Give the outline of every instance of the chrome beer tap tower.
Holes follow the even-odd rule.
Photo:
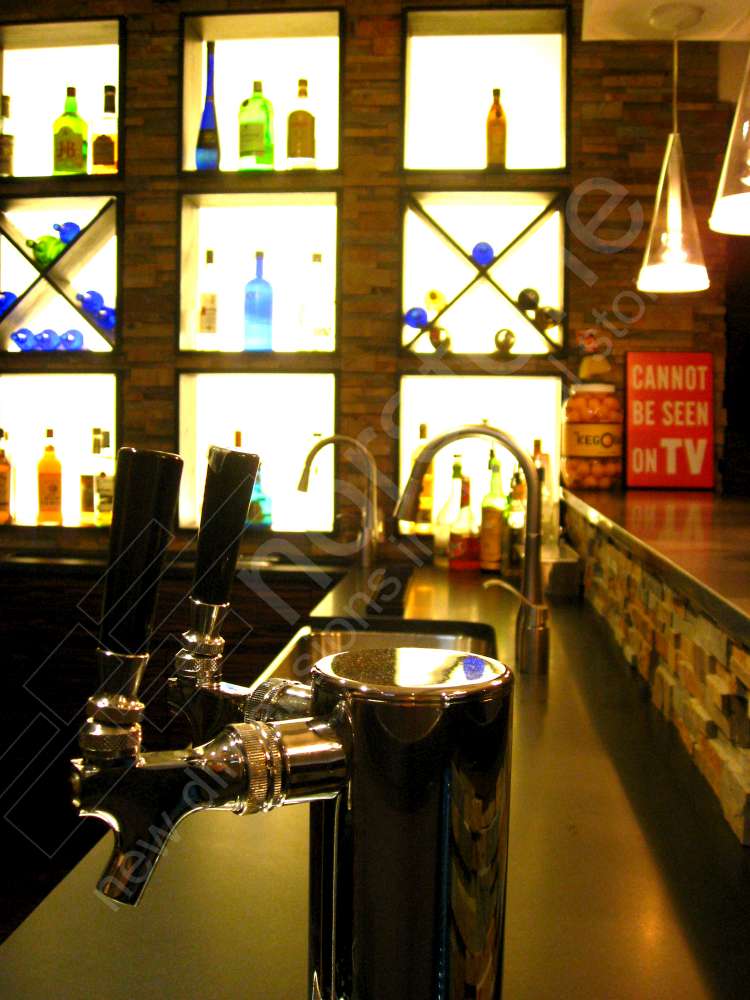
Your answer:
[[[169,688],[172,707],[188,711],[198,743],[180,750],[144,752],[141,725],[145,708],[137,696],[147,663],[159,579],[173,528],[182,462],[176,455],[125,448],[119,452],[110,548],[97,657],[101,678],[80,737],[81,757],[73,762],[73,795],[82,815],[102,817],[114,831],[115,849],[97,887],[106,897],[124,904],[137,904],[172,829],[193,811],[216,808],[248,815],[302,802],[310,807],[309,993],[316,1000],[426,1000],[500,997],[510,782],[511,672],[497,661],[479,655],[420,648],[395,648],[337,653],[314,664],[309,685],[271,679],[252,689],[222,682],[220,623],[227,610],[241,537],[258,464],[257,456],[211,447],[190,605],[191,619]],[[251,826],[237,835],[253,836]]]

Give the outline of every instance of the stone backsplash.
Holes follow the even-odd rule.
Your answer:
[[[584,561],[584,590],[586,599],[605,620],[631,668],[637,670],[650,689],[652,701],[661,714],[674,725],[686,749],[719,800],[725,817],[742,844],[750,845],[750,717],[748,713],[750,686],[750,651],[735,641],[713,620],[618,541],[614,540],[604,527],[591,525],[582,515],[568,506],[565,518],[567,536]]]

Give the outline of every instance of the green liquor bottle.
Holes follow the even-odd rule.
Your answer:
[[[63,114],[55,120],[53,128],[53,170],[55,174],[75,174],[87,172],[88,143],[88,128],[86,123],[77,113],[76,87],[67,87],[65,104]]]
[[[274,165],[273,108],[272,103],[262,95],[262,81],[254,81],[252,96],[242,102],[239,112],[239,170],[272,170]]]

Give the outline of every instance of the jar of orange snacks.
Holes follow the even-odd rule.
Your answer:
[[[562,479],[565,486],[571,488],[598,490],[612,489],[621,486],[622,468],[623,413],[613,385],[583,383],[573,387],[563,409],[561,464]]]

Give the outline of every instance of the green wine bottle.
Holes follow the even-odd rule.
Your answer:
[[[88,144],[88,128],[86,123],[77,113],[76,87],[67,87],[65,104],[63,114],[55,120],[53,128],[53,170],[55,174],[74,174],[87,172]]]
[[[242,103],[239,110],[239,170],[272,170],[274,165],[273,107],[271,102],[262,95],[262,81],[254,81],[253,94]]]

